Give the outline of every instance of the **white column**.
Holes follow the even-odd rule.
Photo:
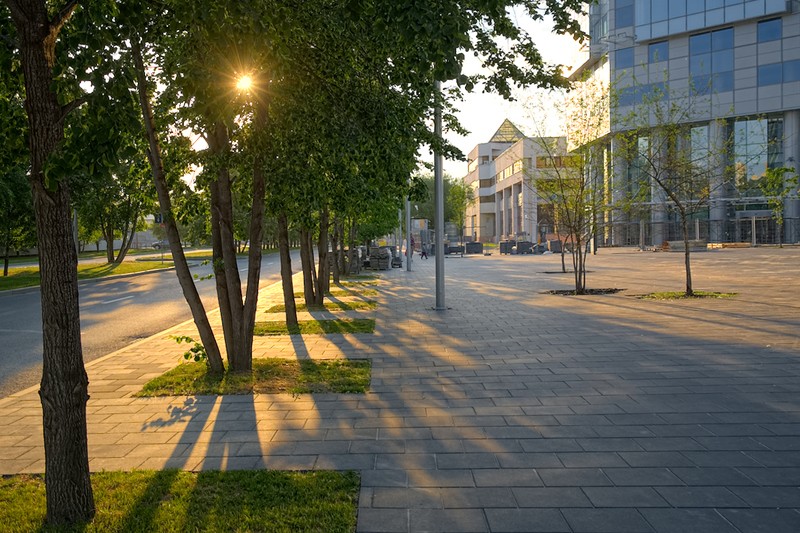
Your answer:
[[[709,242],[723,242],[725,238],[725,230],[727,215],[726,189],[724,178],[727,157],[726,142],[726,135],[727,125],[721,120],[709,122],[709,131],[710,165],[713,170],[710,177],[709,214]]]

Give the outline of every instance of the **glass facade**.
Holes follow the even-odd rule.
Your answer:
[[[787,2],[783,0],[635,0],[635,33],[638,40],[643,41],[665,37],[671,35],[740,21],[748,19],[787,11]]]
[[[777,18],[758,22],[757,30],[758,42],[767,42],[782,39],[782,19]]]
[[[660,41],[662,42],[653,43],[649,44],[648,49],[648,60],[650,64],[663,61],[667,61],[669,58],[669,45],[667,41]]]
[[[733,144],[733,168],[736,188],[745,196],[760,195],[756,182],[763,176],[767,168],[775,168],[783,166],[783,118],[770,118],[768,119],[749,119],[737,120],[732,123],[731,137]]]
[[[733,48],[734,38],[733,28],[726,28],[710,32],[706,32],[690,36],[689,41],[689,73],[694,90],[699,94],[705,94],[726,92],[734,90],[734,52]]]

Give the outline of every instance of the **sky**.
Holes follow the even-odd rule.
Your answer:
[[[460,136],[453,132],[444,131],[445,138],[467,155],[478,143],[487,142],[506,118],[516,125],[523,133],[530,134],[537,129],[531,123],[530,113],[526,108],[526,102],[539,96],[548,97],[548,91],[532,88],[515,93],[516,102],[508,102],[498,95],[477,92],[466,95],[465,99],[457,104],[459,121],[471,133],[467,136]],[[534,36],[537,46],[546,62],[560,64],[567,66],[575,66],[579,46],[571,37],[556,35],[552,30],[552,23],[548,21],[535,22],[520,16],[517,21]],[[467,174],[467,163],[463,161],[444,160],[444,173],[455,178],[460,178]],[[558,134],[556,125],[548,125],[543,128],[548,134]],[[466,70],[472,66],[467,63]]]

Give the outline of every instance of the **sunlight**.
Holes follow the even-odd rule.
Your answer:
[[[236,88],[240,91],[246,92],[250,90],[253,86],[253,78],[249,75],[246,74],[239,77],[236,84]]]

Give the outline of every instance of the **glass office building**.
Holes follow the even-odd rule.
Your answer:
[[[714,242],[776,242],[778,226],[757,183],[769,168],[789,167],[800,171],[800,0],[601,0],[591,6],[589,21],[590,44],[587,59],[575,74],[608,77],[617,99],[611,115],[611,136],[599,143],[609,164],[609,201],[613,206],[615,194],[636,177],[637,163],[621,156],[613,133],[625,129],[623,117],[631,115],[654,98],[679,99],[692,95],[692,108],[686,120],[688,142],[693,150],[717,150],[724,155],[710,159],[715,171],[705,209],[695,215],[694,236]],[[649,212],[635,216],[617,211],[605,216],[601,238],[608,245],[644,244],[659,245],[665,240],[679,240],[676,218],[668,203],[653,189]],[[795,196],[785,199],[782,242],[800,242],[800,203]]]

